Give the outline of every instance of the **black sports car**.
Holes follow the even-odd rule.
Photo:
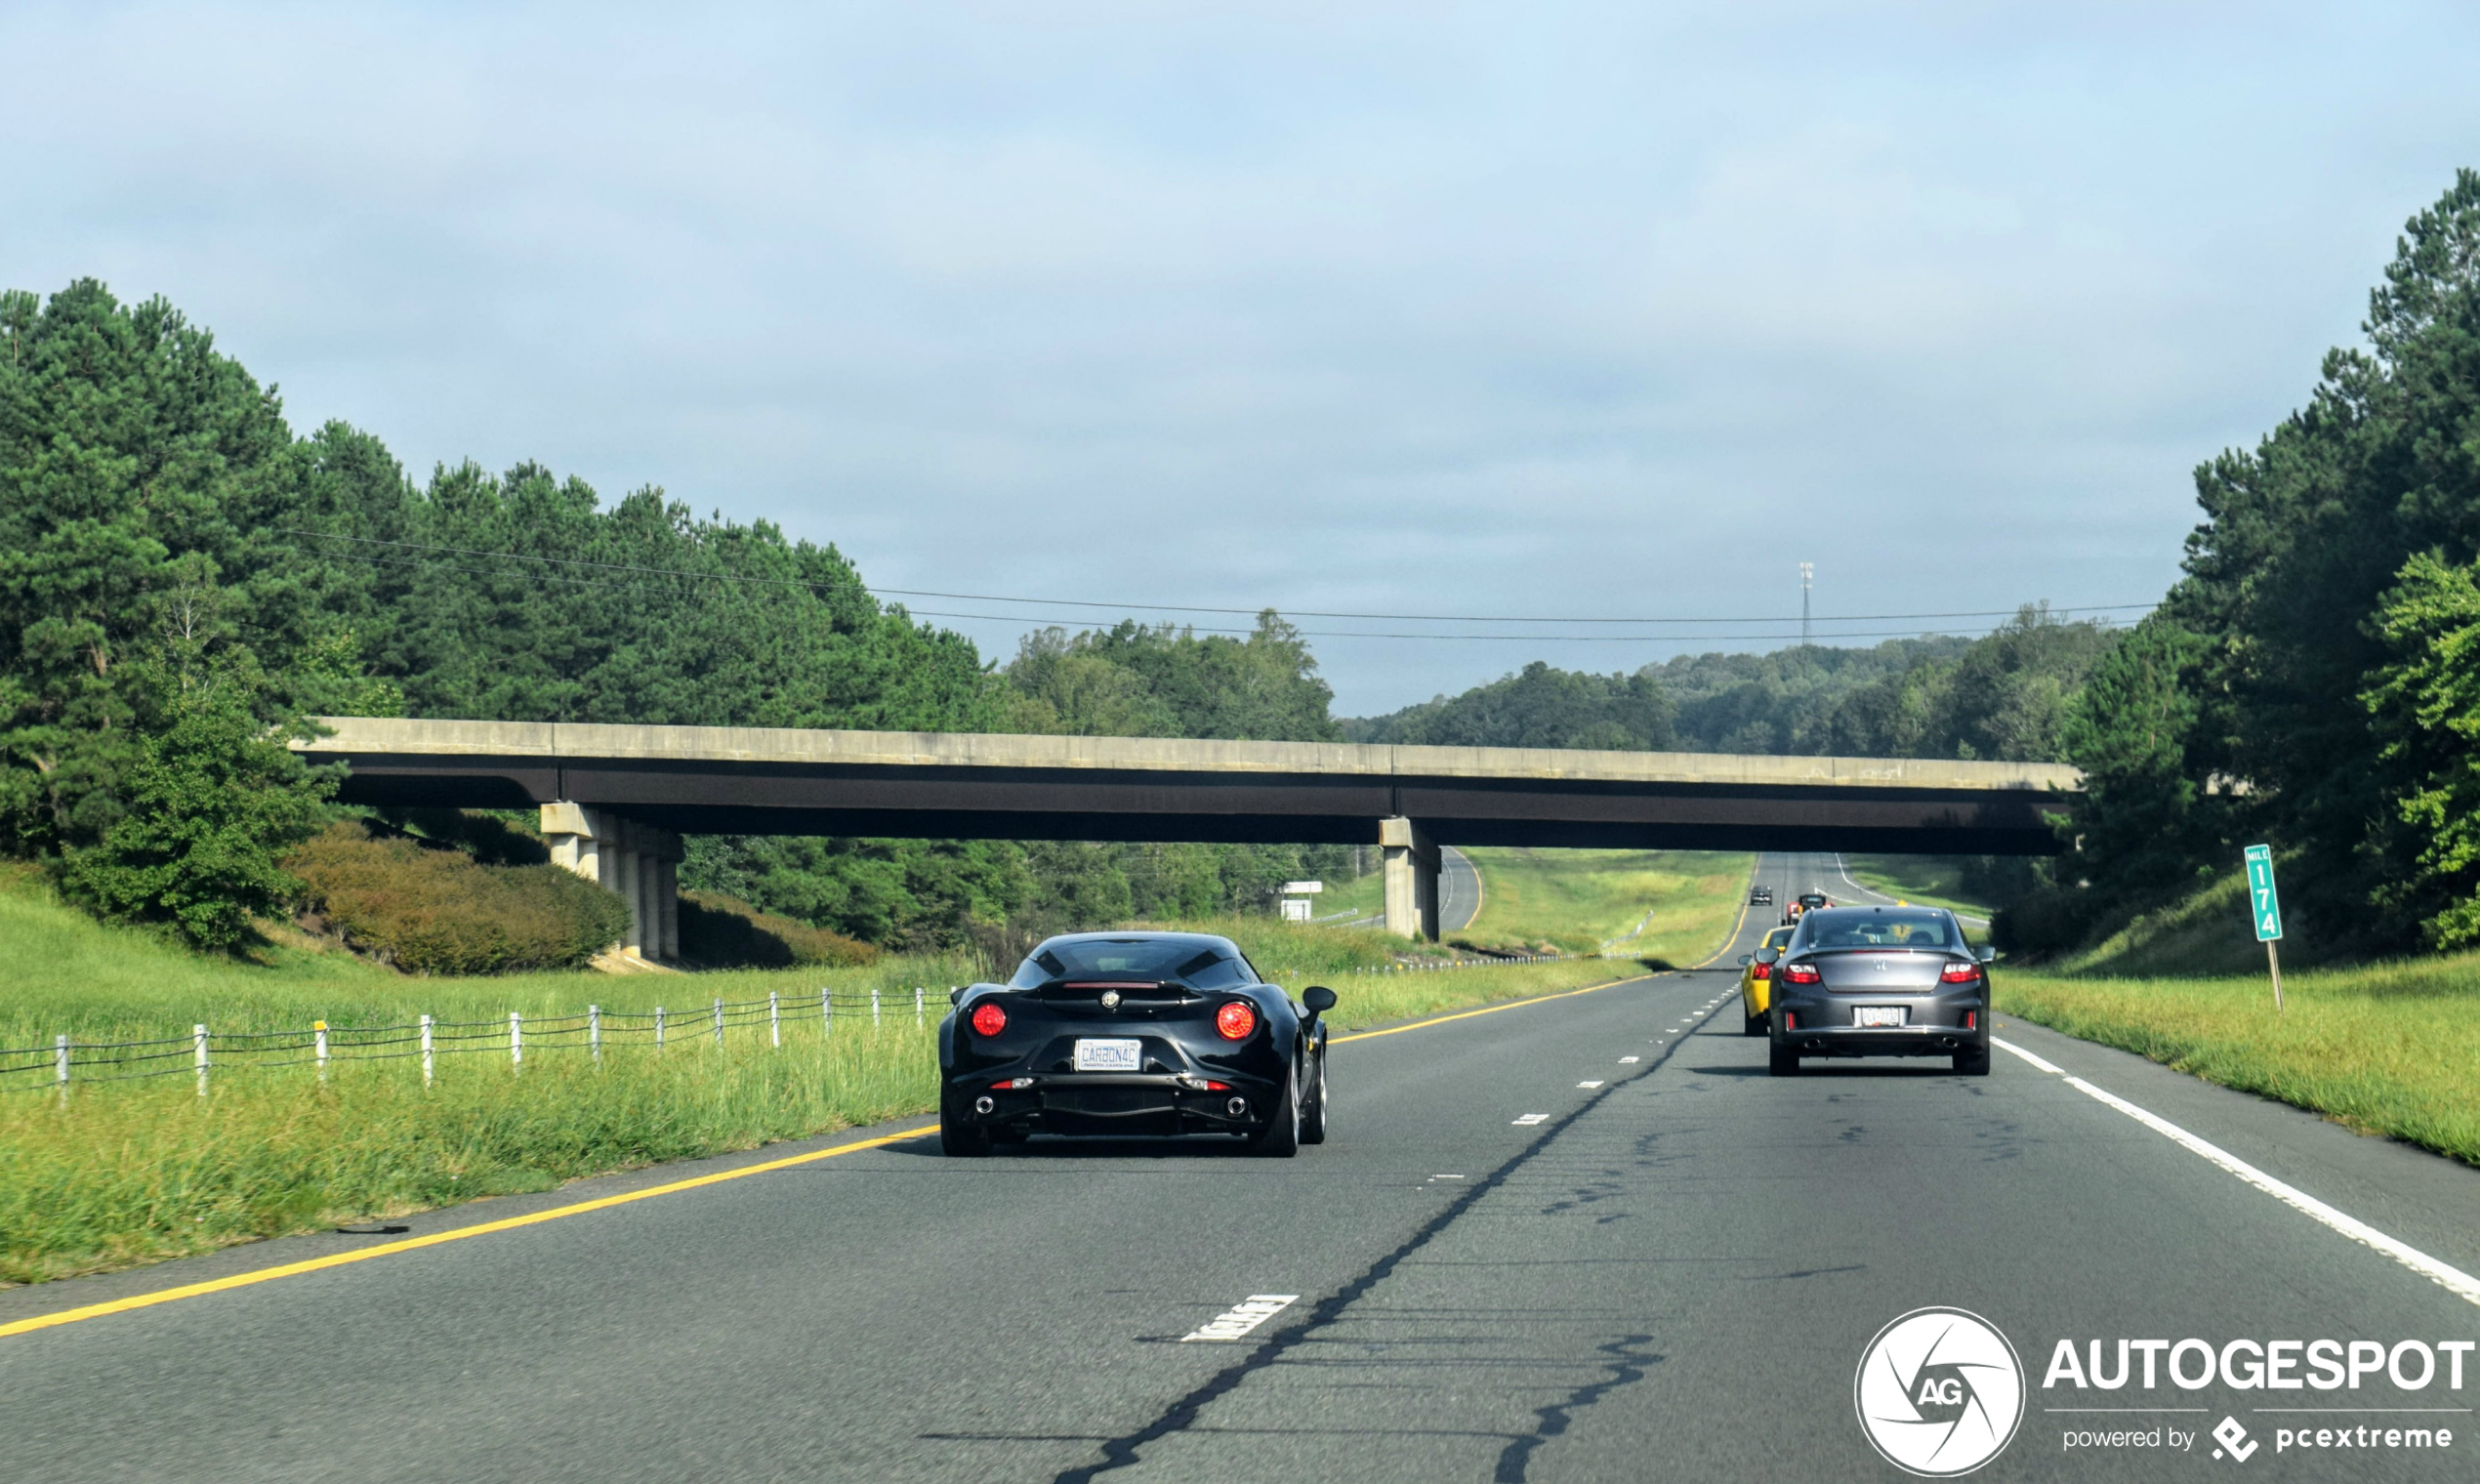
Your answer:
[[[1290,1158],[1302,1143],[1323,1142],[1327,1125],[1324,1012],[1336,1003],[1331,989],[1309,986],[1296,1006],[1281,987],[1265,983],[1231,940],[1172,931],[1062,934],[1037,946],[1007,984],[975,984],[959,991],[939,1028],[941,1146],[948,1155],[978,1156],[1035,1134],[1118,1136],[1212,1134],[1244,1138],[1255,1153]]]

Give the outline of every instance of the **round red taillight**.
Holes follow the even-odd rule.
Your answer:
[[[986,1002],[975,1008],[969,1020],[975,1033],[985,1037],[995,1037],[1003,1032],[1007,1024],[1007,1013],[998,1003]]]
[[[1225,1002],[1217,1011],[1215,1017],[1217,1032],[1225,1039],[1235,1041],[1244,1040],[1252,1034],[1257,1024],[1257,1014],[1252,1005],[1242,1001]]]

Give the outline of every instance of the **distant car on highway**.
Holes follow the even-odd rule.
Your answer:
[[[1757,886],[1753,887],[1749,900],[1750,906],[1771,906],[1774,901],[1773,888],[1769,886]]]
[[[1740,991],[1744,1011],[1744,1035],[1763,1036],[1768,1034],[1768,1010],[1772,958],[1759,962],[1757,954],[1741,956]],[[1760,954],[1777,955],[1794,933],[1795,928],[1779,927],[1768,930],[1758,950]]]
[[[1296,1005],[1282,988],[1266,983],[1234,943],[1220,936],[1168,932],[1107,932],[1054,936],[1035,948],[1006,984],[977,983],[956,993],[954,1010],[939,1023],[941,1144],[948,1156],[978,1156],[1036,1134],[1105,1136],[1210,1134],[1244,1140],[1254,1153],[1290,1158],[1301,1144],[1323,1142],[1327,1128],[1325,1013],[1336,1004],[1332,990],[1311,985]]]
[[[1991,1068],[1989,953],[1972,951],[1955,915],[1935,908],[1845,907],[1805,912],[1783,949],[1760,951],[1756,960],[1770,964],[1769,1068],[1774,1076],[1798,1075],[1803,1056],[1951,1055],[1956,1073],[1985,1076]]]
[[[1807,912],[1833,906],[1832,900],[1822,893],[1812,891],[1798,895],[1786,909],[1781,919],[1781,926],[1793,926]]]

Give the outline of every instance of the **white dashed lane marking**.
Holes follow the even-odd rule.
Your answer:
[[[1630,1055],[1619,1059],[1621,1064],[1634,1064],[1640,1062],[1640,1057],[1635,1055]]]
[[[1545,1113],[1529,1113],[1519,1116],[1511,1122],[1516,1126],[1533,1126],[1546,1122],[1550,1116]]]
[[[1605,1084],[1601,1081],[1585,1081],[1578,1084],[1578,1088],[1588,1090],[1600,1088]]]
[[[1298,1299],[1298,1295],[1256,1295],[1181,1338],[1181,1342],[1200,1341],[1231,1341],[1244,1338],[1269,1318]]]

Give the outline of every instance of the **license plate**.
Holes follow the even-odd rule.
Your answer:
[[[1861,1027],[1898,1027],[1904,1025],[1906,1020],[1906,1007],[1856,1007],[1855,1011],[1855,1025]]]
[[[1078,1039],[1074,1048],[1074,1068],[1080,1072],[1136,1072],[1141,1070],[1141,1041],[1135,1039]]]

